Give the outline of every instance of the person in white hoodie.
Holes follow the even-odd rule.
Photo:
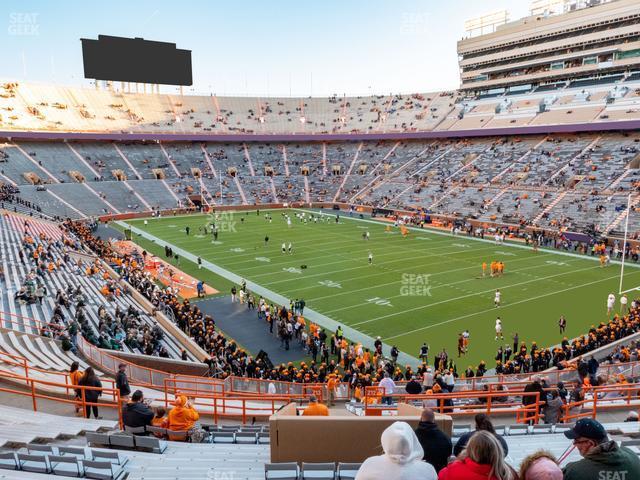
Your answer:
[[[424,451],[415,433],[409,424],[405,422],[396,422],[385,429],[381,436],[381,442],[384,453],[383,455],[370,457],[363,463],[356,475],[355,480],[437,480],[437,475],[433,466],[423,461]]]

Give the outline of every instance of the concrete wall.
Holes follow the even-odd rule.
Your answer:
[[[397,416],[368,417],[351,415],[347,416],[312,417],[296,416],[296,403],[291,403],[269,418],[270,428],[271,462],[361,462],[371,456],[383,454],[380,442],[381,434],[388,426],[397,421],[405,421],[414,428],[418,426],[421,409],[409,405],[399,404]],[[436,415],[436,422],[445,433],[451,435],[453,422],[450,416]]]

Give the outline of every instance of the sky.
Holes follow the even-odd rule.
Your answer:
[[[0,35],[0,78],[4,81],[30,81],[63,85],[90,85],[90,81],[83,78],[82,57],[80,38],[97,38],[98,34],[141,38],[176,43],[178,48],[192,50],[193,86],[184,88],[185,93],[266,96],[300,96],[357,95],[423,92],[454,89],[460,85],[456,44],[464,35],[464,21],[497,10],[508,9],[512,20],[526,16],[530,0],[326,0],[318,1],[268,0],[203,1],[128,0],[89,1],[65,0],[1,0],[0,20],[4,25]],[[166,86],[163,91],[175,92],[176,88]]]

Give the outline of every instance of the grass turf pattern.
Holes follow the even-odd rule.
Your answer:
[[[586,333],[590,326],[606,320],[606,296],[618,290],[620,269],[617,264],[603,268],[593,259],[562,255],[542,248],[538,253],[506,244],[502,245],[425,230],[412,230],[406,237],[386,222],[364,221],[341,214],[339,224],[331,211],[316,222],[308,218],[313,212],[306,212],[307,224],[296,217],[302,210],[221,213],[218,218],[207,215],[178,216],[144,220],[133,220],[128,223],[288,298],[304,298],[308,307],[374,338],[379,337],[415,357],[424,340],[430,345],[429,360],[444,347],[451,357],[457,357],[457,336],[466,328],[470,334],[469,350],[465,358],[456,361],[460,369],[484,359],[491,368],[497,347],[512,343],[512,335],[517,332],[521,340],[544,346],[556,345],[562,338],[556,323],[561,314],[568,319],[566,335],[570,338]],[[504,261],[505,271],[502,277],[482,276],[481,263]],[[212,274],[189,271],[226,294],[228,285]],[[626,268],[625,285],[637,285],[640,281],[640,268]],[[214,244],[212,233],[204,234],[200,228],[213,222],[219,226],[218,240]],[[495,340],[495,319],[502,318],[504,341]],[[495,290],[500,288],[502,300],[500,308],[493,307]],[[290,228],[282,214],[288,214],[292,220]],[[363,239],[363,232],[369,232],[369,240]],[[282,254],[282,242],[288,249]],[[272,222],[264,218],[270,213]],[[293,252],[288,254],[289,241]]]

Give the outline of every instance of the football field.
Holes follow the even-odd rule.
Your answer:
[[[537,253],[522,244],[497,244],[488,238],[484,241],[428,229],[411,229],[406,237],[388,221],[352,218],[342,213],[337,224],[333,212],[320,213],[309,210],[275,210],[271,211],[223,213],[217,217],[206,215],[179,216],[145,220],[129,220],[129,224],[287,298],[304,298],[307,307],[373,338],[380,335],[383,341],[415,357],[424,341],[430,345],[429,361],[442,347],[456,360],[459,370],[483,360],[492,368],[497,347],[512,342],[512,334],[518,333],[521,341],[535,341],[544,347],[559,344],[562,338],[556,325],[561,314],[568,320],[566,336],[570,338],[586,333],[590,326],[607,320],[606,299],[608,293],[618,293],[620,267],[617,263],[604,268],[593,258],[540,249]],[[183,260],[181,267],[227,295],[230,283]],[[469,350],[465,358],[457,359],[457,337],[465,328],[470,334]],[[481,264],[504,261],[504,274],[498,277],[482,276]],[[630,264],[625,270],[625,289],[640,285],[640,269]],[[502,321],[505,341],[495,340],[495,322],[498,315]],[[163,249],[134,235],[143,247],[162,255]],[[218,240],[202,229],[213,222],[218,226]],[[496,289],[501,291],[501,306],[493,306]],[[306,224],[295,215],[306,213]],[[292,221],[289,227],[283,214],[288,214]],[[317,221],[309,219],[310,215],[321,218]],[[270,213],[272,222],[264,217]]]

